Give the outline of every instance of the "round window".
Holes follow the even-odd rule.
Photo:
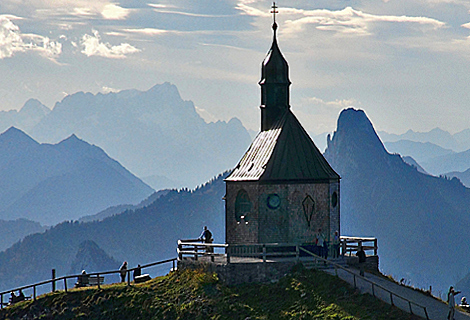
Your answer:
[[[281,201],[279,196],[276,194],[270,194],[267,199],[267,206],[271,209],[277,209],[280,205]]]

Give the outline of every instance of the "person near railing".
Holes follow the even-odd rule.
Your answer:
[[[455,296],[461,292],[459,291],[455,291],[453,287],[454,286],[450,286],[448,294],[447,303],[448,301],[449,310],[447,318],[449,320],[454,320],[455,308]]]
[[[340,239],[339,232],[337,231],[335,231],[335,233],[333,237],[332,246],[332,257],[335,258],[339,258],[340,254]]]
[[[359,259],[359,263],[360,275],[364,277],[365,266],[366,260],[366,255],[364,250],[363,249],[362,244],[360,241],[358,250],[356,254],[356,255]]]
[[[464,310],[467,312],[470,312],[470,306],[467,301],[466,297],[462,297],[461,300],[461,302],[459,306]]]
[[[136,277],[141,276],[141,266],[139,263],[137,267],[134,271],[133,274],[133,278],[135,281]]]
[[[9,304],[11,305],[16,303],[17,302],[19,301],[17,300],[18,298],[14,292],[12,290],[11,295],[9,300]]]
[[[198,239],[201,241],[202,241],[207,244],[211,244],[213,241],[212,235],[211,231],[206,227],[208,226],[204,226],[203,230],[201,234]],[[207,246],[206,249],[206,253],[211,253],[213,252],[213,248],[209,246]]]
[[[121,281],[121,282],[125,282],[127,271],[127,261],[124,261],[119,270],[120,271]]]
[[[24,294],[20,288],[19,293],[17,299],[18,302],[23,301],[26,299]]]
[[[328,243],[326,239],[324,233],[323,235],[322,230],[320,227],[316,235],[316,240],[317,252],[313,252],[316,254],[325,259],[327,259],[328,255]]]
[[[77,282],[75,283],[75,287],[83,287],[88,285],[89,281],[89,277],[84,269],[83,271],[82,269],[81,276],[80,274],[77,278]]]

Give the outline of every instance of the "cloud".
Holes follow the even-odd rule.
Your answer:
[[[99,56],[107,58],[121,59],[126,57],[127,54],[131,54],[133,53],[140,52],[141,50],[127,43],[121,43],[120,45],[114,46],[108,43],[101,42],[101,38],[98,31],[93,30],[93,35],[86,34],[81,38],[80,44],[83,48],[82,53],[89,57],[92,56]]]
[[[341,10],[329,10],[325,9],[309,10],[285,9],[285,13],[293,15],[302,15],[302,17],[289,20],[286,21],[286,33],[292,33],[301,31],[308,24],[316,25],[316,29],[333,31],[344,34],[368,35],[371,34],[371,24],[378,22],[410,23],[428,26],[434,29],[445,27],[445,23],[435,19],[426,17],[422,17],[386,15],[378,15],[365,13],[350,7],[347,7]]]
[[[126,18],[129,14],[131,10],[123,8],[113,3],[110,3],[105,5],[101,12],[101,16],[102,15],[104,19],[111,20],[122,20]]]
[[[20,52],[32,51],[37,53],[52,60],[60,55],[62,51],[62,44],[56,41],[52,41],[47,37],[34,34],[24,34],[20,31],[19,27],[11,21],[21,19],[21,18],[9,15],[0,15],[0,59],[8,58]]]
[[[147,35],[151,36],[156,35],[164,34],[170,32],[167,30],[165,30],[153,28],[143,28],[139,29],[123,29],[124,32],[135,33]]]
[[[301,108],[304,112],[309,113],[315,113],[322,109],[321,113],[322,112],[329,112],[333,111],[336,112],[349,107],[358,103],[355,99],[337,99],[333,101],[326,101],[322,99],[315,97],[308,98],[302,99],[301,104]]]

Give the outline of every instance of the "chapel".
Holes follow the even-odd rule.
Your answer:
[[[259,83],[261,90],[261,129],[249,148],[229,176],[225,179],[226,185],[225,207],[226,221],[226,244],[292,243],[311,243],[320,229],[327,241],[332,239],[336,231],[340,231],[340,177],[328,163],[293,113],[290,106],[290,92],[289,67],[278,46],[277,39],[276,6],[273,4],[273,39],[271,47],[261,65],[261,79]]]

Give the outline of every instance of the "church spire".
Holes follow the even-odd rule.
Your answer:
[[[277,27],[276,19],[277,7],[273,1],[272,11],[273,15],[273,23],[272,27],[273,31],[273,40],[272,45],[265,58],[262,64],[261,77],[259,84],[261,87],[261,131],[269,130],[276,121],[290,108],[289,101],[289,87],[291,83],[289,79],[287,62],[282,55],[278,46],[276,35]]]

